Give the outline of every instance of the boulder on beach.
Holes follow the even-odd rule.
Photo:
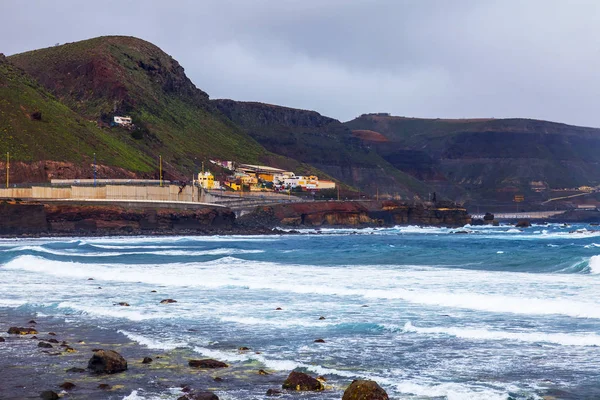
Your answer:
[[[62,388],[61,389],[65,390],[69,390],[73,389],[76,385],[71,382],[66,381],[58,387]]]
[[[162,300],[161,300],[160,304],[165,304],[176,303],[177,301],[173,299],[164,299]]]
[[[127,362],[124,357],[115,351],[99,349],[94,352],[88,363],[88,369],[96,373],[105,373],[110,374],[120,372],[127,370]]]
[[[218,368],[223,368],[228,367],[228,364],[227,364],[223,362],[212,359],[202,359],[200,360],[189,360],[188,364],[190,367],[199,368],[211,369]]]
[[[56,392],[52,391],[44,391],[40,393],[40,398],[41,398],[45,400],[55,400],[59,399],[59,395]]]
[[[12,334],[25,335],[34,334],[38,334],[38,331],[33,328],[29,327],[28,328],[24,327],[10,327],[7,332],[7,333]]]
[[[289,375],[285,381],[282,386],[283,389],[299,391],[320,391],[324,390],[323,384],[318,380],[305,373],[294,371],[292,371]]]
[[[390,400],[387,394],[375,381],[367,380],[354,380],[350,385],[345,391],[343,395],[342,400]]]
[[[144,357],[142,361],[143,364],[147,364],[152,362],[153,360],[152,358],[148,357]]]

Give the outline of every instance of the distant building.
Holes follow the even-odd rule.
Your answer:
[[[128,116],[114,116],[113,118],[113,122],[111,125],[127,126],[131,126],[132,124],[132,118]]]
[[[320,180],[319,182],[318,180],[318,189],[320,190],[331,189],[335,189],[336,185],[335,182],[331,181]]]
[[[198,176],[198,184],[205,189],[215,189],[215,184],[214,177],[211,173],[207,171],[208,172],[199,173]]]
[[[232,161],[213,160],[212,160],[209,161],[214,164],[232,171],[234,170],[234,162]]]

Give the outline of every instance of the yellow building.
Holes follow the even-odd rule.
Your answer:
[[[215,188],[215,184],[214,177],[211,173],[207,171],[208,172],[200,173],[198,175],[198,185],[206,189],[211,189]]]

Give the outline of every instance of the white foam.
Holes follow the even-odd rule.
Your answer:
[[[413,326],[411,322],[407,322],[402,330],[406,332],[435,335],[447,335],[465,339],[478,340],[508,340],[532,343],[550,343],[568,346],[600,346],[600,336],[592,333],[569,334],[561,333],[521,332],[514,332],[468,328],[446,327],[430,327],[426,328]]]
[[[99,317],[107,317],[127,319],[131,321],[143,321],[155,319],[163,319],[178,318],[178,315],[165,312],[153,312],[153,310],[146,307],[143,312],[135,307],[107,306],[108,307],[94,306],[85,304],[69,302],[60,302],[57,307],[60,308],[66,308],[78,311],[88,315]],[[173,307],[169,307],[170,310]]]
[[[271,318],[273,319],[250,317],[226,316],[220,318],[221,321],[226,322],[232,322],[245,325],[272,326],[283,328],[298,326],[303,327],[320,327],[334,325],[330,322],[320,321],[313,321],[306,319],[287,319]]]
[[[600,274],[600,255],[596,255],[591,257],[589,261],[589,265],[590,273],[593,274]]]
[[[318,365],[310,364],[289,360],[274,359],[267,357],[264,353],[258,354],[250,352],[246,353],[241,353],[237,352],[212,349],[204,347],[195,347],[194,351],[207,357],[230,362],[243,362],[255,360],[259,362],[269,369],[281,371],[290,371],[298,368],[302,368],[320,375],[334,375],[352,378],[360,375],[355,372],[339,370]]]
[[[123,330],[118,330],[118,332],[123,334],[130,339],[150,349],[165,350],[172,350],[176,348],[181,348],[188,347],[188,343],[182,342],[175,342],[168,340],[158,340],[154,339],[127,331]]]

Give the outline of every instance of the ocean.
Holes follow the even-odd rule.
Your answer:
[[[0,240],[0,308],[4,313],[65,321],[83,328],[123,336],[154,352],[182,349],[199,358],[211,358],[284,376],[296,369],[327,378],[326,392],[302,395],[302,399],[340,399],[344,389],[354,378],[375,379],[393,399],[538,399],[552,395],[556,398],[600,398],[600,232],[587,225],[547,224],[518,230],[511,226],[458,228],[414,227],[303,230],[295,235],[12,239]],[[237,385],[230,380],[230,385],[216,392],[220,399],[260,399],[272,384]],[[128,391],[112,399],[177,399],[176,391],[152,386]],[[175,299],[177,303],[159,304],[165,298]],[[130,307],[117,306],[117,302],[128,302]],[[252,351],[238,351],[243,345]]]

